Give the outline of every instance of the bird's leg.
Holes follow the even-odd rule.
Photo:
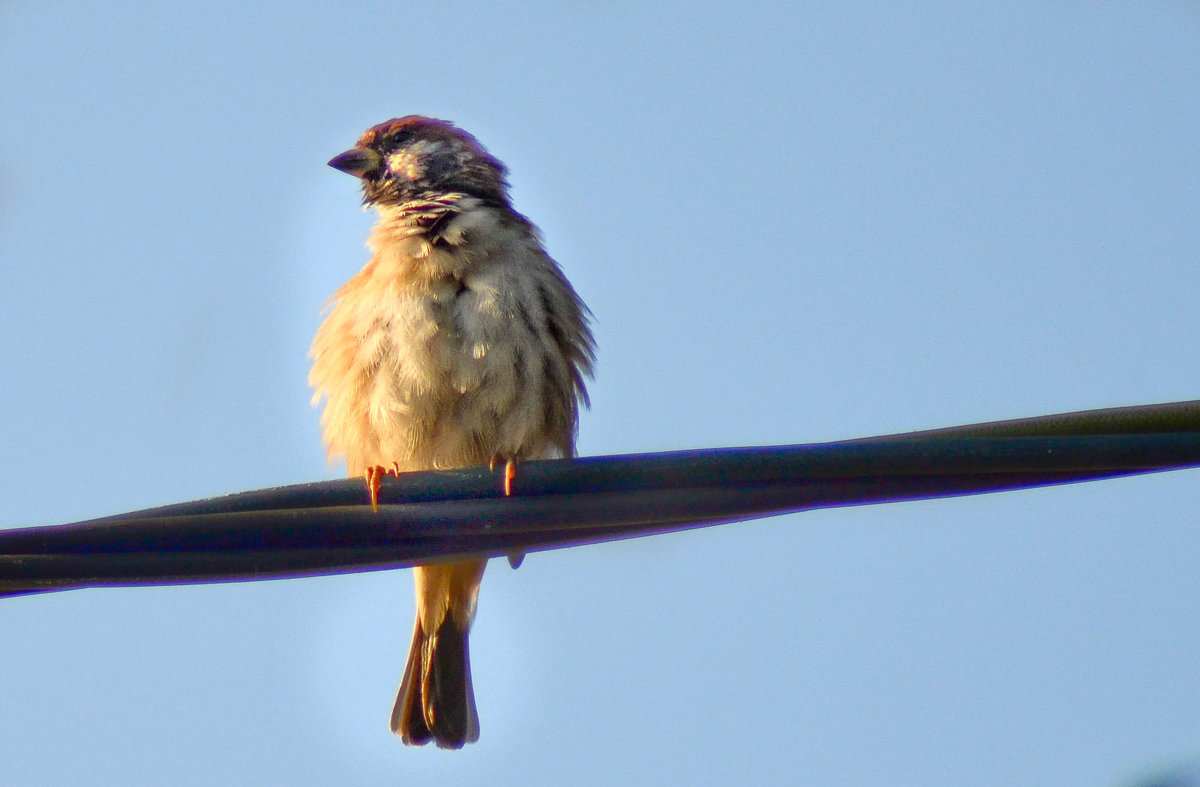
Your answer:
[[[372,511],[377,513],[378,509],[378,497],[381,486],[381,479],[387,475],[392,475],[398,478],[400,471],[398,463],[393,462],[390,469],[377,465],[368,468],[364,473],[365,480],[367,485]]]
[[[516,476],[517,462],[516,458],[510,458],[505,462],[504,479],[504,492],[505,496],[511,496],[512,492],[512,483]]]
[[[381,479],[386,474],[386,470],[382,466],[376,465],[368,468],[364,473],[364,475],[368,490],[371,508],[373,512],[378,512],[378,497],[381,485]]]
[[[516,477],[518,460],[514,457],[507,457],[505,461],[503,477],[503,488],[505,496],[512,496],[512,482]],[[489,471],[494,471],[496,463],[502,458],[499,454],[494,454],[489,461]]]

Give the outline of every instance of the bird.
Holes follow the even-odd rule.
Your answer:
[[[586,380],[592,378],[595,353],[590,312],[545,247],[538,229],[512,206],[506,168],[471,135],[450,122],[411,114],[375,125],[362,134],[355,146],[329,160],[329,166],[360,179],[364,209],[374,208],[378,218],[368,238],[369,261],[332,296],[310,351],[314,407],[324,402],[320,421],[330,461],[345,457],[348,474],[365,478],[370,506],[377,509],[381,477],[410,471],[503,464],[502,493],[513,495],[519,461],[574,457],[580,407],[589,406]],[[391,729],[407,744],[456,749],[479,738],[479,722],[471,679],[468,637],[488,556],[414,566],[416,613],[411,649],[391,717]]]

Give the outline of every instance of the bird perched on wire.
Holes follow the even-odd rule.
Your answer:
[[[505,167],[469,134],[445,121],[410,115],[368,128],[353,148],[333,158],[328,165],[361,179],[364,205],[376,208],[379,217],[367,243],[374,256],[332,297],[330,309],[312,344],[314,403],[325,400],[322,423],[330,458],[345,456],[350,474],[365,476],[373,508],[385,473],[503,463],[503,492],[511,494],[519,460],[573,457],[579,405],[588,403],[584,380],[592,372],[594,348],[586,307],[543,246],[536,228],[510,205]],[[478,721],[469,668],[468,635],[487,558],[414,567],[417,616],[410,654],[390,724],[406,744],[458,748],[478,738]]]

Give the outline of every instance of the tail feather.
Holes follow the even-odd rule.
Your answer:
[[[458,625],[451,615],[447,614],[436,632],[428,636],[423,630],[418,616],[408,662],[391,718],[391,728],[407,745],[422,745],[432,740],[441,748],[461,748],[465,743],[477,741],[479,734],[478,720],[470,673],[467,629]]]
[[[392,711],[390,724],[392,732],[400,736],[406,745],[424,745],[432,739],[432,733],[424,721],[422,708],[420,687],[422,682],[421,676],[423,660],[422,653],[425,640],[418,615],[408,659],[395,705]]]

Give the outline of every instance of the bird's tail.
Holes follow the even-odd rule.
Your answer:
[[[470,673],[468,642],[468,624],[459,624],[448,612],[436,632],[424,633],[418,614],[407,665],[391,717],[391,728],[407,745],[423,745],[433,740],[441,748],[457,749],[479,738],[479,726]]]

